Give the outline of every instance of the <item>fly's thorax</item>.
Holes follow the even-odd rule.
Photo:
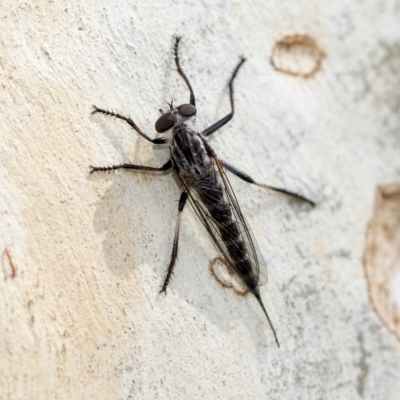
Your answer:
[[[184,121],[173,126],[172,137],[169,145],[170,145],[171,156],[174,168],[181,175],[187,177],[191,177],[195,179],[199,179],[206,176],[211,166],[211,162],[206,145],[206,140],[200,134],[189,127],[187,123]]]

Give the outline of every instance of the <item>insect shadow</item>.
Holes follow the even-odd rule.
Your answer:
[[[267,268],[256,241],[243,215],[226,173],[228,171],[248,183],[286,195],[314,206],[314,202],[301,195],[288,190],[257,182],[251,177],[228,162],[219,158],[208,142],[207,137],[216,132],[231,120],[235,112],[234,101],[234,80],[246,60],[242,57],[232,73],[228,86],[230,98],[231,112],[207,128],[201,131],[195,130],[194,124],[197,111],[194,91],[188,78],[181,67],[178,50],[181,38],[176,36],[174,49],[175,61],[178,72],[186,84],[190,93],[189,102],[177,106],[170,102],[165,110],[160,109],[161,115],[155,123],[155,130],[164,136],[152,138],[142,131],[130,117],[95,106],[93,114],[99,113],[123,120],[148,142],[157,145],[168,145],[171,159],[159,167],[124,163],[103,167],[91,166],[91,172],[112,171],[119,169],[142,171],[153,173],[172,171],[178,182],[182,192],[179,201],[171,258],[161,291],[166,293],[178,255],[180,223],[183,211],[188,200],[196,214],[205,227],[214,243],[236,276],[257,299],[272,329],[276,343],[280,347],[277,335],[261,297],[259,287],[267,282]]]

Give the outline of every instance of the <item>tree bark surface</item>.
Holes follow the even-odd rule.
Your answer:
[[[158,1],[150,0],[5,2],[1,6],[0,95],[0,399],[398,399],[400,395],[400,348],[397,317],[400,307],[400,256],[397,252],[399,196],[390,197],[390,212],[375,212],[375,196],[386,185],[400,184],[400,6],[399,0],[313,1]],[[90,174],[89,165],[104,166],[127,162],[160,167],[170,158],[168,148],[150,145],[123,121],[91,113],[93,105],[126,114],[151,137],[155,137],[154,124],[166,102],[188,103],[190,94],[175,68],[173,57],[174,34],[181,35],[181,64],[195,89],[197,110],[196,128],[202,130],[230,112],[227,82],[241,55],[247,58],[235,81],[235,115],[231,122],[209,138],[217,154],[260,182],[297,192],[317,202],[315,208],[239,180],[227,173],[268,267],[269,282],[259,289],[282,346],[278,350],[271,330],[254,296],[240,295],[211,271],[218,253],[190,205],[185,208],[181,220],[179,255],[167,294],[159,294],[171,253],[180,189],[171,174],[124,171]],[[381,300],[380,289],[366,278],[376,276],[389,288],[388,297]],[[381,222],[369,232],[375,214]],[[385,238],[370,239],[375,232]],[[389,215],[387,225],[380,218]]]

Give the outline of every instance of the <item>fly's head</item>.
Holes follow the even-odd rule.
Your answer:
[[[163,133],[174,127],[175,125],[186,121],[194,117],[197,111],[195,106],[190,104],[183,104],[179,106],[175,107],[172,101],[168,104],[170,109],[166,111],[160,110],[162,114],[157,120],[155,124],[155,128],[158,133]]]

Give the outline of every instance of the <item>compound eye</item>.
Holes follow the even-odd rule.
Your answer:
[[[182,116],[186,117],[190,117],[196,114],[196,107],[190,104],[185,104],[177,107],[178,111],[180,112]]]
[[[176,116],[172,113],[171,112],[164,114],[160,117],[158,119],[155,124],[155,128],[158,133],[162,133],[168,130],[174,126],[176,124],[177,120]]]

